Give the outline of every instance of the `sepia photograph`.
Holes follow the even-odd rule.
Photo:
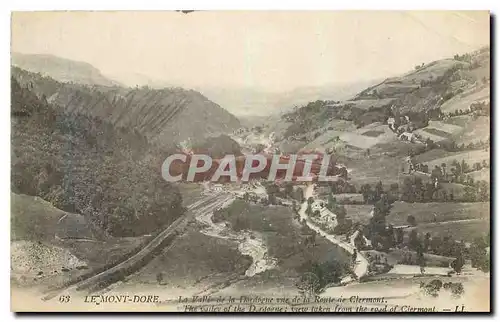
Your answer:
[[[490,111],[492,14],[488,11],[339,11],[258,11],[174,10],[162,11],[11,11],[10,84],[10,303],[12,312],[324,313],[439,313],[491,312],[491,119]]]

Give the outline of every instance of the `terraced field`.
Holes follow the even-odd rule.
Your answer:
[[[486,142],[491,135],[490,128],[490,118],[485,116],[480,116],[476,117],[467,117],[465,122],[463,131],[454,139],[458,145],[462,144],[466,145],[470,143],[477,143],[480,141]]]
[[[475,182],[476,181],[485,181],[490,182],[490,170],[489,168],[485,168],[478,171],[474,171],[467,174],[469,176],[473,178]]]
[[[489,220],[490,216],[490,204],[485,202],[471,203],[413,203],[399,202],[400,201],[394,203],[391,213],[386,218],[386,220],[394,225],[403,225],[407,224],[407,217],[412,214],[415,218],[417,223],[433,223],[435,213],[437,222],[444,222],[468,219],[485,219]]]
[[[429,168],[434,168],[434,166],[441,166],[442,163],[445,163],[450,169],[454,160],[460,162],[463,160],[471,166],[477,162],[482,162],[484,159],[489,161],[490,157],[490,152],[482,150],[475,150],[471,151],[463,152],[440,158],[435,159],[427,162]]]
[[[468,110],[472,103],[479,102],[490,99],[490,90],[489,85],[485,87],[473,92],[460,94],[452,98],[444,103],[441,107],[442,113],[449,113],[454,112],[460,110]]]

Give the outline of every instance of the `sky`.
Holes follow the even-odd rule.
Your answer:
[[[297,88],[349,83],[392,76],[411,70],[415,65],[474,50],[489,43],[489,13],[485,11],[300,11],[197,11],[187,14],[178,12],[112,11],[106,12],[16,12],[12,14],[12,35],[11,44],[13,52],[51,54],[92,64],[105,75],[121,75],[124,79],[130,75],[139,74],[174,85],[187,87],[256,88],[268,91],[282,92]]]

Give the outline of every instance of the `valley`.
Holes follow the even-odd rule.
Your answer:
[[[322,298],[355,294],[388,298],[391,306],[408,301],[425,306],[437,298],[446,306],[457,298],[470,299],[487,291],[476,287],[490,281],[490,64],[489,47],[474,52],[416,66],[413,71],[372,84],[348,99],[314,100],[276,116],[247,118],[244,122],[196,91],[179,88],[126,87],[116,82],[103,80],[97,71],[91,79],[68,80],[57,76],[60,70],[44,75],[22,60],[12,67],[12,148],[11,281],[18,291],[26,291],[52,303],[65,294],[82,299],[88,294],[111,295],[156,293],[162,300],[138,310],[164,310],[179,307],[176,297],[241,295]],[[334,181],[303,184],[257,180],[225,184],[203,183],[170,183],[163,180],[159,169],[165,156],[176,152],[203,153],[219,158],[227,154],[286,154],[313,151],[332,155],[337,165],[348,173]],[[445,286],[429,291],[437,281]],[[431,292],[449,292],[438,297]]]

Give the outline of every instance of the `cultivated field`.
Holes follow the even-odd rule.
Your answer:
[[[468,145],[470,143],[477,143],[481,141],[486,142],[491,135],[490,130],[490,118],[485,116],[479,116],[477,117],[469,118],[464,127],[463,133],[456,137],[456,143]]]
[[[371,257],[379,256],[382,262],[385,262],[385,258],[387,258],[387,263],[391,265],[400,266],[403,259],[406,259],[408,265],[418,265],[417,260],[418,258],[416,252],[414,251],[399,249],[393,249],[386,253],[374,250],[365,251],[364,253]],[[443,267],[448,267],[450,262],[455,258],[448,257],[427,253],[424,254],[426,266]],[[411,262],[408,262],[408,259],[411,255]]]
[[[336,194],[332,196],[336,199],[337,204],[338,203],[343,204],[360,204],[364,203],[363,195],[358,193],[345,193],[341,194]]]
[[[371,211],[373,210],[373,206],[371,205],[343,205],[346,209],[347,213],[347,217],[348,217],[352,218],[353,222],[358,222],[364,224],[368,224],[371,217]]]
[[[419,233],[424,234],[428,232],[433,236],[450,236],[454,240],[462,240],[465,242],[472,242],[475,238],[480,237],[484,237],[490,230],[490,222],[489,218],[485,220],[474,220],[459,222],[444,222],[436,224],[430,224],[418,225],[417,228]]]
[[[343,104],[353,104],[353,107],[356,108],[368,111],[368,110],[381,108],[389,105],[395,101],[395,98],[385,98],[383,99],[364,99],[360,100],[350,101],[343,102]]]
[[[430,162],[434,160],[443,158],[447,157],[462,154],[459,152],[449,152],[445,150],[441,149],[433,149],[420,154],[419,154],[414,157],[415,162],[418,163],[425,163]]]
[[[455,160],[461,163],[463,159],[471,168],[475,162],[479,162],[480,163],[484,160],[490,161],[490,152],[482,150],[475,150],[471,151],[467,151],[440,158],[429,161],[427,163],[430,169],[434,168],[436,165],[440,167],[443,162],[447,165],[447,167],[451,168],[452,164],[454,160]]]
[[[485,168],[478,171],[475,171],[467,173],[467,176],[473,177],[474,181],[485,181],[490,182],[490,170],[489,168]]]
[[[441,142],[441,141],[454,139],[456,137],[460,137],[465,128],[457,125],[445,123],[440,121],[429,121],[429,125],[424,128],[416,130],[415,133],[421,136],[425,139],[430,139],[436,142]]]
[[[367,183],[374,184],[381,180],[384,185],[388,185],[391,183],[400,183],[404,177],[404,171],[407,171],[407,164],[403,157],[395,157],[388,155],[377,155],[377,156],[361,158],[357,160],[350,160],[346,165],[351,171],[349,175],[351,183],[355,184],[358,189],[360,185]]]
[[[387,222],[396,225],[407,225],[407,218],[410,214],[414,216],[418,224],[429,223],[434,223],[434,213],[436,216],[437,222],[443,222],[468,219],[484,219],[489,220],[490,216],[490,204],[485,202],[469,203],[409,203],[397,201],[394,204],[390,214],[386,218]]]
[[[454,112],[460,110],[464,111],[469,109],[469,108],[472,103],[479,102],[490,99],[490,90],[489,85],[479,90],[469,93],[465,93],[459,94],[453,97],[442,105],[441,106],[441,110],[445,113],[449,113]]]

